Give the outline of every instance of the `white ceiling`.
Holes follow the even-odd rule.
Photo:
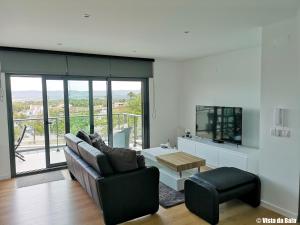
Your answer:
[[[300,4],[300,0],[105,0],[0,0],[0,45],[5,46],[92,53],[142,57],[163,58],[181,60],[212,54],[220,52],[259,45],[260,41],[259,27],[286,19],[295,15]],[[84,13],[91,14],[90,18],[83,18]],[[191,31],[186,35],[184,31]]]

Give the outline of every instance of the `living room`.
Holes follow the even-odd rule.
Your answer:
[[[1,86],[0,101],[0,179],[1,195],[0,224],[104,224],[101,203],[92,201],[87,187],[69,177],[64,156],[65,143],[64,134],[69,132],[75,134],[82,129],[90,133],[98,132],[106,144],[116,147],[128,147],[145,156],[147,166],[151,166],[147,160],[147,149],[156,149],[168,142],[168,148],[160,151],[170,152],[179,150],[192,154],[193,145],[201,144],[195,128],[198,121],[196,106],[242,108],[242,134],[241,145],[211,143],[212,148],[225,149],[229,146],[247,158],[244,167],[241,161],[226,155],[226,163],[220,163],[220,154],[217,162],[201,153],[193,155],[205,160],[207,165],[200,168],[200,172],[226,166],[239,168],[259,177],[261,184],[260,207],[254,208],[240,201],[230,201],[220,205],[219,224],[255,224],[261,222],[278,223],[277,219],[284,218],[299,220],[300,122],[299,90],[300,28],[300,6],[297,0],[283,1],[279,0],[249,1],[240,0],[208,1],[182,1],[124,1],[74,2],[68,1],[35,2],[0,1],[0,26],[2,31],[0,37]],[[175,190],[187,200],[164,208],[161,202],[157,213],[129,221],[125,224],[200,224],[213,223],[195,209],[188,193]],[[41,182],[46,175],[61,170],[62,179]],[[173,173],[184,187],[186,179],[198,172],[195,168],[189,175]],[[122,131],[131,127],[126,144],[117,145],[117,140],[123,140]],[[127,111],[126,106],[138,100],[139,111]],[[40,95],[25,99],[24,91],[34,91]],[[164,170],[157,163],[161,183],[164,178]],[[64,126],[59,128],[57,120],[62,114]],[[71,119],[82,116],[77,113],[83,113],[86,119],[81,121]],[[78,141],[74,150],[86,148]],[[172,193],[176,188],[167,182],[167,186]],[[26,108],[26,104],[31,104],[34,98],[38,103]],[[69,169],[72,175],[73,168],[67,158]],[[193,138],[181,138],[190,132]],[[18,179],[26,185],[18,188]],[[66,192],[70,187],[74,192],[74,196]],[[71,150],[74,142],[73,138],[68,146]],[[274,132],[275,128],[284,129],[279,133]],[[37,184],[34,177],[42,175]],[[61,114],[58,118],[50,109]],[[39,125],[45,126],[39,134]],[[182,140],[190,142],[186,145],[182,145]],[[47,191],[54,192],[46,198]],[[85,94],[78,98],[79,91]],[[59,100],[57,95],[62,96],[64,100]],[[43,116],[37,119],[35,113]],[[156,196],[154,190],[149,195]],[[282,122],[278,128],[277,120]],[[253,155],[254,161],[248,161]],[[258,221],[263,218],[271,220]],[[148,202],[155,201],[151,197]],[[81,98],[86,101],[78,102]]]

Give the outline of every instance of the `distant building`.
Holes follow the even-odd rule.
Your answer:
[[[43,113],[43,106],[31,105],[30,106],[30,107],[28,111],[26,113],[27,116],[32,116],[39,115]]]
[[[114,108],[122,107],[126,104],[123,102],[115,102],[114,104]]]

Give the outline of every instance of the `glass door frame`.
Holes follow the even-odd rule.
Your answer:
[[[50,165],[49,137],[48,122],[47,124],[48,118],[48,111],[47,98],[46,81],[48,77],[52,79],[57,79],[62,76],[27,74],[10,73],[6,73],[5,76],[6,95],[7,107],[8,127],[10,158],[11,176],[12,178],[20,176],[36,174],[41,173],[48,171],[57,170],[67,168],[66,162],[63,163],[55,164],[55,166]],[[14,132],[13,109],[12,102],[11,81],[11,77],[25,77],[40,78],[42,82],[42,90],[43,112],[44,138],[45,158],[46,167],[39,169],[26,172],[22,172],[17,174],[16,169],[15,154],[14,145],[15,141],[14,136]]]
[[[111,86],[112,81],[137,81],[141,82],[141,87],[142,119],[142,149],[145,149],[150,147],[150,128],[149,107],[149,83],[148,79],[144,78],[108,78],[108,90],[107,94],[111,96],[106,97],[108,98],[108,113],[110,117],[108,127],[109,125],[109,143],[112,147],[113,145],[113,122],[112,91],[112,84]]]
[[[68,76],[63,76],[65,79],[66,80],[65,85],[65,99],[67,99],[67,102],[64,103],[68,105],[67,106],[68,110],[66,119],[68,120],[68,125],[66,125],[66,133],[69,133],[70,131],[70,124],[69,115],[70,117],[69,110],[69,96],[68,85],[68,81],[76,81],[80,80],[84,81],[88,81],[89,101],[89,117],[90,129],[90,133],[94,133],[94,113],[93,85],[93,81],[106,81],[108,84],[107,80],[108,79],[103,77],[89,76],[74,76],[66,75]],[[108,96],[108,90],[106,87],[107,102],[109,101]],[[108,112],[107,113],[108,120],[110,118]],[[107,83],[106,86],[108,87]]]
[[[50,122],[49,124],[48,106],[47,85],[47,80],[58,80],[63,81],[64,102],[64,110],[65,132],[66,134],[69,129],[69,125],[70,126],[68,118],[69,118],[68,113],[69,115],[69,107],[65,107],[69,100],[66,96],[66,91],[68,94],[68,90],[67,79],[61,76],[48,76],[44,75],[43,77],[42,75],[42,84],[43,102],[44,122],[45,145],[46,161],[46,169],[51,168],[53,168],[61,166],[66,166],[66,162],[53,163],[51,164],[50,143],[50,137],[49,128]]]
[[[49,80],[63,80],[64,84],[64,95],[65,117],[65,132],[70,133],[69,106],[69,101],[68,80],[84,80],[89,82],[89,111],[90,133],[94,133],[94,116],[93,93],[93,81],[106,81],[107,114],[108,128],[108,141],[111,146],[113,142],[113,126],[112,103],[112,94],[111,81],[141,81],[142,109],[142,128],[143,148],[149,148],[150,144],[150,128],[149,105],[149,80],[146,78],[126,78],[122,77],[118,78],[110,78],[98,76],[86,76],[82,75],[80,76],[64,75],[32,74],[5,73],[6,97],[7,105],[8,127],[10,155],[11,176],[16,177],[26,175],[36,174],[59,169],[67,168],[66,162],[50,164],[50,149],[48,115],[48,105],[46,81]],[[13,115],[11,86],[10,79],[12,77],[40,77],[42,81],[43,110],[44,116],[45,146],[46,168],[38,170],[26,172],[18,174],[16,172],[16,168],[14,146],[14,136]]]
[[[45,131],[46,167],[49,168],[55,168],[59,166],[66,166],[66,162],[54,163],[51,164],[50,153],[49,127],[48,121],[48,108],[47,89],[46,80],[63,80],[64,84],[64,96],[65,118],[65,133],[70,133],[70,123],[69,100],[69,88],[68,81],[88,81],[89,103],[89,117],[90,133],[94,133],[94,116],[93,93],[93,81],[105,81],[108,83],[106,78],[101,77],[85,76],[76,76],[66,75],[62,76],[50,75],[42,75],[43,85],[44,115],[45,121],[44,125]],[[107,111],[107,120],[109,121],[110,117]],[[106,90],[108,96],[108,91]],[[107,97],[107,102],[109,101]]]

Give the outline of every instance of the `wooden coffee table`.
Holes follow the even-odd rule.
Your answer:
[[[200,158],[197,157],[184,152],[175,152],[173,153],[156,156],[157,161],[175,171],[179,172],[180,177],[182,177],[182,171],[191,169],[196,168],[198,168],[199,173],[200,172],[200,168],[201,166],[205,166],[206,163],[204,159]]]

